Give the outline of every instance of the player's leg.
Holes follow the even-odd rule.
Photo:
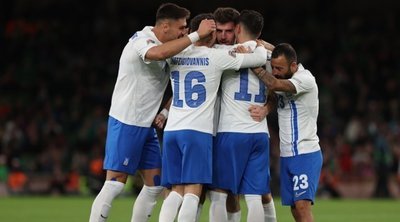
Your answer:
[[[168,195],[164,201],[161,208],[159,218],[159,222],[168,222],[175,221],[178,211],[183,201],[184,185],[173,185]]]
[[[194,221],[196,217],[198,207],[201,193],[202,189],[202,184],[188,184],[184,186],[184,194],[182,203],[181,208],[179,212],[178,218],[178,222]]]
[[[180,135],[181,136],[177,141],[181,141],[182,165],[181,171],[182,173],[181,183],[186,185],[182,204],[178,217],[178,221],[195,221],[199,202],[199,198],[202,190],[203,184],[210,184],[212,181],[212,136],[211,134],[190,130],[183,130]]]
[[[293,157],[290,164],[290,170],[292,177],[293,184],[292,189],[292,198],[294,203],[291,204],[292,208],[291,209],[293,215],[297,221],[313,222],[313,217],[311,207],[314,201],[318,185],[322,164],[322,155],[321,151],[311,153],[303,154]]]
[[[238,193],[244,171],[245,171],[248,158],[249,158],[250,152],[247,148],[249,143],[249,139],[248,135],[241,133],[225,133],[218,133],[215,139],[213,154],[214,154],[213,159],[213,182],[212,187],[216,190],[221,190],[225,191],[225,195],[220,194],[214,198],[210,197],[212,208],[210,211],[210,219],[215,217],[217,222],[219,220],[236,221],[240,221],[241,216],[239,200],[239,196],[232,193]],[[220,199],[224,197],[223,202]],[[216,203],[213,204],[213,199]],[[220,209],[218,210],[212,210],[214,209]]]
[[[170,222],[175,220],[178,211],[183,201],[184,187],[181,183],[182,155],[180,151],[179,144],[179,132],[171,131],[164,131],[163,142],[162,164],[163,166],[162,171],[161,184],[166,187],[171,187],[171,191],[165,199],[162,204],[160,213],[159,218],[159,222]]]
[[[272,197],[271,193],[267,193],[267,194],[262,195],[262,201],[264,210],[264,214],[265,222],[275,222],[277,221],[276,216],[276,212],[273,198]]]
[[[265,215],[261,197],[263,194],[270,193],[269,180],[270,180],[269,169],[269,141],[267,133],[253,133],[250,137],[250,144],[252,144],[250,148],[251,152],[247,162],[247,165],[243,174],[240,189],[240,193],[245,194],[245,198],[248,209],[247,221],[260,221],[264,222],[265,218],[264,214]]]
[[[296,210],[295,211],[295,206],[293,205],[294,206],[290,206],[291,211],[292,215],[296,222],[300,221],[299,217]]]
[[[122,190],[129,174],[132,175],[136,172],[142,153],[144,144],[149,133],[150,128],[140,127],[125,124],[110,116],[108,122],[108,126],[105,151],[105,156],[103,168],[107,170],[106,176],[106,180],[101,190],[93,202],[89,222],[105,221],[108,216],[109,209],[111,208],[111,204],[114,199]]]
[[[300,200],[296,201],[294,206],[292,207],[291,208],[292,214],[297,222],[314,222],[313,217],[311,209],[311,201],[307,200]]]
[[[109,170],[107,170],[106,176],[106,180],[101,190],[93,202],[90,215],[89,222],[101,222],[105,221],[108,217],[111,206],[113,201],[122,191],[127,179],[128,174]]]
[[[264,222],[264,212],[261,199],[261,195],[247,194],[244,195],[248,210],[247,219],[247,221],[262,222]]]
[[[241,217],[240,200],[240,196],[238,195],[233,194],[230,192],[228,192],[228,194],[226,204],[226,208],[227,212],[228,222],[240,222]]]
[[[227,191],[220,189],[214,189],[209,191],[210,197],[209,222],[224,222],[228,221],[227,211],[226,207],[227,199],[227,195],[228,197]]]
[[[230,192],[228,192],[227,200],[226,202],[226,206],[228,222],[240,222],[241,218],[240,200],[240,196],[235,194],[233,194]]]
[[[163,189],[164,188],[160,185],[161,181],[160,174],[161,176],[161,157],[160,148],[157,136],[155,129],[149,131],[141,156],[139,166],[139,171],[143,180],[144,184],[139,194],[136,199],[135,203],[133,207],[131,221],[134,222],[148,221],[156,204],[158,196],[159,196]]]
[[[132,222],[143,221],[147,221],[150,217],[155,206],[158,198],[160,194],[163,190],[163,188],[160,184],[159,178],[160,174],[160,169],[159,168],[155,169],[140,170],[144,183],[144,184],[139,194],[136,199],[132,212],[132,216],[131,220]]]

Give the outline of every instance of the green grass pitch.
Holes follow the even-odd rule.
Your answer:
[[[94,197],[0,197],[0,222],[81,222],[88,221],[88,217],[91,205]],[[400,222],[400,201],[387,199],[359,200],[350,200],[346,199],[340,200],[333,200],[317,199],[316,203],[313,207],[315,221],[330,222],[344,221],[353,222]],[[108,222],[123,222],[130,221],[133,197],[119,197],[113,202],[113,206],[109,216]],[[288,207],[281,206],[279,198],[275,200],[278,222],[285,222],[293,221]],[[162,201],[159,201],[150,222],[154,222],[158,221],[158,213],[160,209]],[[207,199],[203,211],[201,221],[208,221],[208,209],[209,203]],[[242,200],[242,221],[245,221],[246,209],[245,204]]]

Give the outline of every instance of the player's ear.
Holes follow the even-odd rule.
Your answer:
[[[240,33],[241,32],[241,28],[240,24],[237,24],[235,28],[235,33],[236,35]]]
[[[290,69],[291,73],[295,73],[297,71],[298,65],[296,62],[292,62],[290,66]]]
[[[169,25],[169,21],[165,21],[167,22],[164,22],[160,25],[162,25],[162,29],[164,33],[168,32],[170,24]]]

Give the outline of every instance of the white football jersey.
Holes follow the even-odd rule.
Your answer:
[[[248,68],[244,68],[237,71],[229,70],[224,72],[222,77],[221,88],[222,93],[220,114],[218,132],[229,132],[252,133],[268,133],[268,129],[266,117],[262,122],[255,121],[252,119],[248,110],[251,105],[257,105],[264,106],[267,98],[267,89],[264,83]],[[248,41],[240,45],[246,46],[254,50],[256,46],[256,41]],[[264,65],[270,66],[271,51],[268,51],[267,58]]]
[[[135,33],[129,40],[122,53],[120,59],[118,75],[113,94],[109,115],[126,124],[144,127],[150,127],[156,115],[162,100],[163,95],[168,83],[168,76],[166,72],[166,61],[145,61],[145,55],[150,48],[161,44],[152,31],[153,27],[147,26],[141,31]]]
[[[193,130],[213,134],[213,128],[214,107],[218,89],[223,71],[229,69],[238,70],[241,66],[249,67],[249,64],[245,64],[244,57],[247,57],[246,61],[251,61],[253,67],[262,65],[266,59],[266,51],[259,46],[254,53],[246,54],[237,54],[230,50],[210,48],[203,46],[194,46],[192,45],[179,54],[167,60],[169,65],[171,82],[173,93],[173,100],[169,111],[169,115],[165,131],[184,130]]]
[[[315,78],[310,71],[306,70],[300,63],[298,69],[289,80],[292,82],[296,89],[296,94],[292,94],[284,92],[276,92],[278,95],[278,100],[277,105],[279,126],[280,146],[280,156],[285,157],[314,152],[320,150],[319,141],[317,134],[317,121],[319,109],[318,89]]]

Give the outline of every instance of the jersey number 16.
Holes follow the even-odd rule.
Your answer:
[[[198,83],[204,83],[206,80],[204,74],[198,71],[191,71],[185,76],[184,83],[184,97],[186,105],[192,108],[195,108],[201,105],[206,99],[206,89],[204,85],[200,84],[193,84],[193,80],[197,80]],[[179,96],[180,87],[179,78],[179,71],[171,71],[171,77],[173,81],[173,106],[178,107],[183,107],[183,100]],[[194,97],[194,94],[196,94],[197,98]]]

